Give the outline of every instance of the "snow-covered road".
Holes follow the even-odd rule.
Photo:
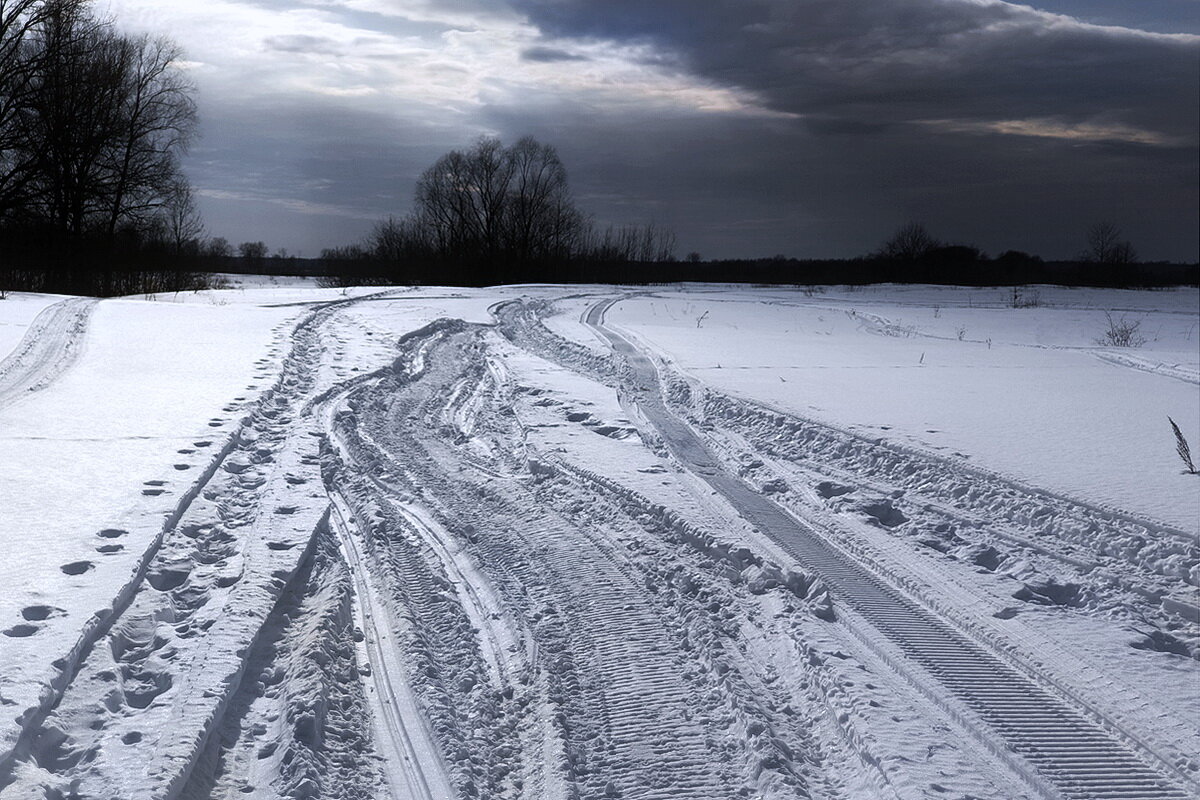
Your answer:
[[[135,319],[230,320],[241,337],[224,374],[227,416],[208,406],[212,385],[172,411],[195,418],[184,448],[170,437],[147,438],[135,467],[177,459],[173,480],[133,481],[126,502],[116,481],[71,536],[69,507],[51,515],[60,534],[0,605],[20,617],[0,624],[0,798],[711,798],[1200,798],[1200,631],[1197,622],[1200,553],[1186,514],[1146,515],[1121,503],[1122,492],[1083,498],[1034,480],[1052,461],[1015,475],[976,431],[980,455],[943,453],[911,425],[890,438],[792,407],[748,380],[695,369],[705,350],[752,353],[766,341],[756,325],[784,306],[825,314],[832,300],[770,290],[730,294],[547,287],[357,293],[282,288],[197,296],[190,304],[66,301],[45,312],[0,371],[0,418],[15,428],[4,465],[9,554],[36,542],[40,510],[16,501],[47,470],[30,443],[48,412],[80,403],[90,374],[122,358],[110,331]],[[1128,369],[1119,354],[1092,347],[1137,389],[1166,381],[1155,402],[1190,403],[1187,316],[1168,309],[1159,330],[1179,330]],[[121,433],[156,432],[167,418],[136,420],[117,392],[95,396],[87,413],[121,419]],[[938,309],[921,346],[942,359],[959,358],[962,336],[938,338],[942,316],[974,320],[975,311]],[[893,339],[852,326],[837,343],[850,361],[863,340],[876,343],[883,369]],[[207,370],[201,344],[192,343],[181,335],[152,345]],[[1159,496],[1194,492],[1194,476],[1154,473]],[[69,597],[36,577],[52,567],[80,587]],[[891,312],[876,294],[862,314],[911,314],[902,292]],[[1044,343],[1005,350],[1006,370],[1026,352],[1041,366]],[[47,443],[87,453],[57,421]],[[661,309],[683,321],[694,337],[646,318]],[[63,479],[98,482],[84,457]],[[975,323],[1000,341],[997,307]],[[143,385],[153,393],[163,362],[149,361]],[[971,379],[950,370],[923,372],[923,381]],[[96,568],[96,551],[127,571]],[[696,298],[726,303],[709,315]],[[124,521],[95,531],[97,516]],[[928,293],[950,309],[955,294]]]

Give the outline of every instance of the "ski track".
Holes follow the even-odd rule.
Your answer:
[[[632,338],[603,325],[612,297],[594,302],[583,319],[613,352],[565,340],[542,324],[553,304],[536,298],[495,304],[493,327],[443,319],[396,337],[393,351],[343,310],[365,300],[388,302],[386,293],[305,306],[279,376],[180,502],[110,608],[91,619],[0,763],[0,798],[419,798],[696,800],[946,796],[1174,799],[1200,795],[1191,755],[1142,737],[989,626],[977,624],[893,556],[903,548],[948,553],[994,572],[1022,558],[1023,602],[1072,605],[1079,614],[1135,613],[1153,629],[1145,648],[1196,651],[1200,641],[1181,620],[1194,612],[1186,592],[1200,582],[1200,561],[1192,538],[1164,525],[1052,494],[946,459],[872,440],[709,390],[658,365]],[[677,497],[708,495],[685,510],[664,505],[596,470],[579,454],[539,449],[525,424],[536,409],[649,452],[676,469],[658,475]],[[77,359],[94,301],[80,298],[44,310],[0,370],[0,407],[48,385]],[[610,424],[552,398],[537,376],[557,370],[611,393],[634,422]],[[884,559],[847,519],[893,535]],[[1042,574],[1055,567],[1088,577],[1067,587]],[[902,717],[922,720],[921,741],[903,741]],[[510,356],[538,361],[515,380]],[[721,513],[745,522],[745,533],[722,529]]]
[[[78,358],[84,347],[84,338],[90,317],[99,301],[93,298],[67,298],[46,308],[36,317],[13,352],[0,362],[0,408],[11,404],[33,392],[45,389],[67,370]]]

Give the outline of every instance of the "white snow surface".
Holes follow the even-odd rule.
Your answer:
[[[7,357],[19,343],[31,324],[40,313],[54,304],[64,300],[66,296],[20,292],[11,292],[0,303],[0,361]]]
[[[801,292],[690,291],[639,296],[621,302],[610,312],[609,321],[650,346],[674,365],[708,385],[854,431],[959,458],[1039,486],[1162,521],[1194,534],[1200,532],[1200,494],[1192,477],[1182,474],[1168,415],[1179,424],[1189,442],[1200,441],[1200,296],[1195,289],[1135,292],[1035,287],[1040,306],[1011,309],[1006,289],[869,287],[807,297]],[[1108,325],[1104,312],[1138,322],[1147,342],[1139,348],[1112,348],[1096,344]]]
[[[1116,768],[1147,797],[1200,797],[1199,477],[1183,474],[1167,415],[1177,421],[1200,461],[1200,292],[1189,288],[1155,292],[1023,287],[1018,306],[1010,289],[883,286],[814,290],[720,286],[317,289],[310,280],[228,275],[230,289],[95,302],[14,293],[0,307],[0,735],[0,797],[309,798],[979,798],[1128,796]],[[1050,721],[1091,742],[1107,771],[1023,749]],[[953,672],[961,666],[996,691],[1045,700],[1032,720],[1006,717]],[[1138,323],[1139,348],[1097,344],[1110,319]]]

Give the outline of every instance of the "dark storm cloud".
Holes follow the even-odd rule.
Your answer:
[[[637,183],[639,173],[659,176],[658,189],[645,192],[691,209],[681,222],[682,231],[702,231],[715,249],[720,218],[789,219],[791,225],[763,223],[765,240],[791,253],[842,255],[862,252],[891,226],[915,216],[943,228],[942,234],[990,248],[1023,247],[1054,257],[1073,256],[1081,231],[1096,218],[1118,219],[1130,235],[1141,235],[1148,258],[1196,259],[1198,74],[1196,40],[1093,26],[1006,3],[979,4],[950,0],[712,0],[701,5],[685,0],[514,0],[547,37],[647,43],[707,81],[752,92],[767,108],[795,116],[794,123],[747,121],[706,140],[712,121],[693,120],[678,131],[674,148],[646,140],[646,171],[630,170],[626,178]],[[602,148],[604,139],[572,132]]]
[[[951,119],[987,121],[1054,117],[1070,124],[1096,119],[1155,132],[1168,139],[1194,142],[1197,107],[1196,42],[1091,27],[1005,3],[979,4],[950,0],[716,0],[699,5],[689,0],[515,0],[546,33],[562,37],[597,37],[650,41],[678,53],[691,71],[722,83],[756,92],[773,110],[869,123]]]
[[[440,155],[490,133],[511,141],[528,133],[559,148],[581,206],[601,224],[655,221],[676,229],[682,251],[697,249],[707,256],[853,256],[872,250],[903,221],[921,219],[941,238],[975,244],[992,253],[1014,247],[1054,258],[1077,254],[1087,227],[1103,218],[1119,224],[1145,258],[1197,259],[1200,169],[1197,164],[1198,38],[1102,27],[1012,4],[971,0],[489,0],[227,0],[224,15],[209,14],[209,0],[110,0],[125,7],[124,17],[180,38],[196,62],[204,132],[187,164],[212,232],[234,240],[255,239],[309,253],[362,237],[379,217],[407,212],[417,176]],[[1191,31],[1177,0],[1043,0],[1038,5],[1092,22],[1141,25],[1156,31]]]

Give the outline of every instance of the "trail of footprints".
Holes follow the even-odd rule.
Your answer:
[[[297,326],[293,349],[275,388],[258,399],[218,471],[203,485],[177,525],[145,555],[144,585],[112,614],[112,623],[69,677],[57,706],[26,728],[23,759],[72,797],[82,781],[93,795],[126,796],[137,785],[139,769],[130,770],[112,744],[154,746],[156,754],[148,769],[169,785],[194,755],[195,738],[214,718],[206,711],[236,676],[242,650],[234,644],[252,640],[256,627],[254,610],[282,589],[295,567],[301,541],[309,538],[322,505],[318,504],[298,523],[276,529],[268,520],[291,517],[297,507],[277,505],[273,513],[261,507],[271,490],[263,485],[295,462],[299,472],[316,470],[315,441],[301,434],[294,421],[296,405],[311,387],[310,372],[319,354],[315,333],[321,310]],[[35,635],[39,625],[63,612],[50,606],[29,606],[23,612],[24,621],[2,632],[10,637]],[[102,557],[124,552],[126,529],[100,529],[95,550]],[[85,559],[61,565],[63,574],[77,579],[96,568],[97,562]],[[143,482],[142,495],[155,498],[168,493],[169,481],[154,479]],[[182,456],[195,456],[213,445],[213,440],[199,439],[177,452]],[[266,572],[249,585],[237,586],[248,569]],[[177,699],[155,703],[181,681],[185,684]],[[246,561],[259,546],[262,553],[279,553],[279,562],[258,555],[256,564]],[[130,731],[133,710],[152,727]],[[261,524],[263,542],[237,529]],[[194,469],[190,459],[172,465],[180,473]],[[286,485],[299,486],[308,480],[292,474]],[[222,428],[228,420],[214,416],[209,427]],[[230,603],[246,613],[224,614]],[[259,378],[266,375],[269,361],[260,362]],[[236,412],[240,406],[231,403],[223,411]],[[186,643],[200,636],[209,644]],[[173,724],[160,725],[169,714]]]

